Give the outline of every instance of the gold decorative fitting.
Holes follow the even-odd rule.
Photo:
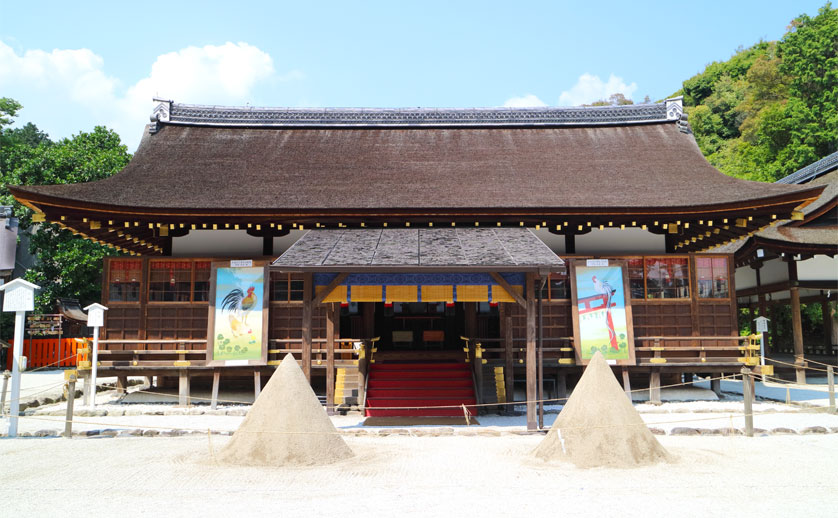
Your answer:
[[[667,229],[669,234],[677,234],[678,232],[678,225],[676,224],[670,224]],[[666,228],[666,224],[664,227]]]
[[[737,218],[735,223],[736,227],[738,227],[742,228],[747,226],[747,222],[748,220],[744,218]]]
[[[32,216],[32,222],[35,223],[45,222],[46,218],[44,213],[34,213]]]
[[[796,221],[802,221],[804,218],[804,213],[801,211],[796,210],[791,212],[791,220]]]

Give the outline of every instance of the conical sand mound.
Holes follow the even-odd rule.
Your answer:
[[[669,455],[649,430],[629,400],[601,354],[597,352],[585,370],[582,377],[548,434],[534,452],[536,456],[546,460],[563,460],[572,462],[582,468],[605,466],[612,467],[631,467],[669,460]]]
[[[274,373],[238,429],[218,456],[220,460],[233,464],[278,466],[283,465],[312,465],[329,464],[354,455],[337,431],[318,400],[293,356],[288,353]]]

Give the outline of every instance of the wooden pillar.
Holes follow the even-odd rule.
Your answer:
[[[690,254],[689,261],[689,275],[691,288],[690,305],[691,336],[700,336],[700,320],[699,291],[697,277],[696,257],[695,254]],[[691,341],[691,346],[694,347],[701,345],[698,341]]]
[[[254,403],[258,398],[261,391],[261,373],[258,368],[254,370]]]
[[[542,294],[543,284],[547,279],[539,276],[537,280],[538,284],[536,289],[538,294],[537,301],[537,389],[538,409],[538,429],[543,429],[544,425],[544,418],[543,413],[544,405],[543,401],[544,397],[543,384],[544,386],[543,367],[543,303]]]
[[[536,326],[535,293],[534,289],[535,279],[533,274],[529,273],[526,276],[526,393],[526,418],[528,430],[537,430],[536,413],[536,405],[535,401],[537,397],[536,390]]]
[[[557,375],[556,380],[556,396],[560,401],[558,402],[562,405],[566,404],[567,394],[567,376],[560,365]]]
[[[263,237],[263,256],[271,256],[274,254],[273,249],[273,244],[274,240],[273,236],[267,233]]]
[[[722,380],[718,379],[717,374],[712,374],[711,376],[717,379],[711,379],[711,389],[717,396],[717,397],[721,398],[722,394],[721,393],[721,381]]]
[[[375,303],[369,302],[363,302],[361,306],[364,335],[365,338],[371,338],[375,337]]]
[[[802,368],[804,364],[804,355],[801,310],[800,305],[799,288],[795,287],[790,288],[791,298],[791,313],[792,319],[795,365],[799,366],[796,370],[796,378],[798,384],[806,384],[806,377],[805,370]]]
[[[802,323],[798,282],[797,264],[792,256],[787,264],[788,266],[788,275],[790,287],[791,310],[793,333],[793,337],[795,364],[799,366],[796,370],[796,378],[798,384],[806,384],[806,374],[804,369],[802,368],[805,362],[804,357],[804,349]]]
[[[623,387],[626,394],[630,401],[632,400],[631,387],[628,368],[623,367],[622,370]]]
[[[334,403],[335,399],[335,337],[337,314],[335,302],[327,305],[326,320],[326,346],[327,350],[326,375],[326,392],[327,402],[326,407],[328,415],[333,415],[335,411]]]
[[[128,386],[128,375],[117,375],[117,382],[116,387],[117,393],[121,394],[125,394]]]
[[[464,313],[465,335],[472,339],[476,338],[477,330],[477,302],[466,302],[464,305]]]
[[[179,397],[178,402],[179,406],[189,406],[190,402],[190,378],[187,369],[179,369],[179,382],[178,386],[179,390]]]
[[[221,369],[214,369],[213,374],[213,379],[211,401],[211,409],[213,410],[217,409],[219,387],[220,383]]]
[[[653,369],[650,376],[649,395],[649,403],[656,405],[660,405],[661,403],[660,388],[661,378],[659,369]]]
[[[506,316],[504,320],[505,327],[504,331],[505,365],[504,374],[505,372],[505,386],[507,403],[515,402],[514,385],[514,369],[515,367],[513,353],[514,349],[512,320],[512,316]],[[514,411],[514,406],[510,404],[505,407],[510,412]]]
[[[575,238],[575,234],[571,232],[567,232],[565,235],[565,254],[576,254]]]
[[[302,351],[301,355],[302,367],[303,372],[308,382],[311,383],[312,333],[312,273],[304,273],[304,280],[303,308],[302,321]]]

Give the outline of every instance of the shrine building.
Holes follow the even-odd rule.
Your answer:
[[[122,171],[104,180],[80,184],[8,187],[19,201],[35,211],[36,220],[50,222],[123,253],[104,261],[102,302],[107,308],[98,372],[106,376],[144,375],[179,381],[182,401],[188,402],[190,379],[213,378],[214,394],[225,379],[253,377],[256,391],[286,353],[293,353],[331,411],[341,404],[358,404],[369,415],[456,415],[526,400],[528,429],[537,428],[537,400],[561,398],[596,350],[601,351],[626,386],[649,386],[652,399],[659,398],[660,381],[688,374],[734,373],[755,360],[738,334],[734,254],[706,252],[795,217],[822,194],[824,186],[757,183],[725,176],[706,161],[693,138],[679,97],[656,104],[578,108],[407,109],[304,109],[198,106],[159,100],[135,156]]]

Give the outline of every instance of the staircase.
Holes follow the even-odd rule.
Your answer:
[[[477,414],[475,393],[470,365],[466,363],[375,363],[370,365],[365,411],[368,417],[416,416],[427,417],[452,416],[463,417],[463,411],[460,405],[465,404],[473,417]],[[387,407],[437,407],[450,405],[450,408],[419,408],[387,409]]]

